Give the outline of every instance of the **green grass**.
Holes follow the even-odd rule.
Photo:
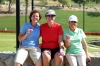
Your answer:
[[[63,30],[67,29],[68,27],[68,17],[73,14],[75,14],[78,18],[78,22],[79,20],[78,25],[78,27],[81,28],[83,28],[83,12],[81,11],[76,11],[72,10],[74,11],[68,10],[55,10],[57,15],[55,20],[56,22],[61,24],[63,28]],[[100,27],[99,21],[100,17],[100,13],[89,12],[85,12],[85,17],[84,28],[85,26],[84,31],[87,32],[99,32],[99,25]],[[4,30],[4,28],[7,28],[9,30],[16,30],[16,16],[0,16],[0,30]],[[41,11],[42,17],[42,18],[39,23],[41,24],[46,22],[44,15],[47,10],[43,10]],[[20,19],[20,26],[22,26],[25,22],[25,16],[21,16]],[[29,19],[29,14],[27,17],[27,22]]]
[[[10,51],[15,52],[16,50],[16,37],[15,33],[0,33],[0,51]]]
[[[14,33],[0,33],[0,52],[6,51],[10,51],[15,52],[16,50],[16,34]],[[87,45],[91,47],[91,46],[95,48],[87,48],[89,49],[89,52],[100,52],[100,50],[98,49],[93,49],[96,48],[100,48],[100,46],[93,45],[91,44],[89,44]],[[88,44],[89,41],[89,40],[94,39],[98,39],[100,37],[98,36],[87,36],[86,40]],[[40,41],[41,43],[41,38]]]

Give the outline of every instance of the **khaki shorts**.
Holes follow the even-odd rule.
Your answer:
[[[41,60],[41,51],[39,47],[19,47],[16,54],[15,58],[15,62],[19,63],[23,65],[24,62],[28,56],[29,55],[33,61],[35,65],[36,62]]]

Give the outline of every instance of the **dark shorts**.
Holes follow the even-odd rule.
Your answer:
[[[45,50],[50,50],[51,52],[51,59],[55,57],[54,56],[58,51],[59,53],[60,48],[58,47],[59,48],[51,49],[45,48],[41,48],[41,52],[43,52]]]

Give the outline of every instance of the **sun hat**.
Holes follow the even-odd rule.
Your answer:
[[[56,14],[54,10],[48,10],[45,14],[45,16],[50,15],[55,15],[56,17]]]
[[[76,16],[75,15],[71,15],[69,18],[69,22],[76,21],[74,22],[78,22],[78,20]]]

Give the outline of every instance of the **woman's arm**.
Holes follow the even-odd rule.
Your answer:
[[[67,35],[64,41],[64,44],[67,49],[70,45],[70,37],[68,36]]]
[[[86,58],[87,60],[91,60],[88,54],[88,49],[87,44],[85,39],[83,39],[82,42],[84,49],[84,50],[86,54]]]
[[[30,29],[28,30],[27,30],[26,34],[24,34],[20,33],[18,37],[19,42],[23,41],[29,34],[30,33]]]
[[[88,55],[88,51],[87,44],[85,39],[83,39],[82,42],[86,55]]]
[[[63,40],[62,35],[59,35],[58,44],[59,42],[59,47],[62,48],[64,47],[64,43]]]

